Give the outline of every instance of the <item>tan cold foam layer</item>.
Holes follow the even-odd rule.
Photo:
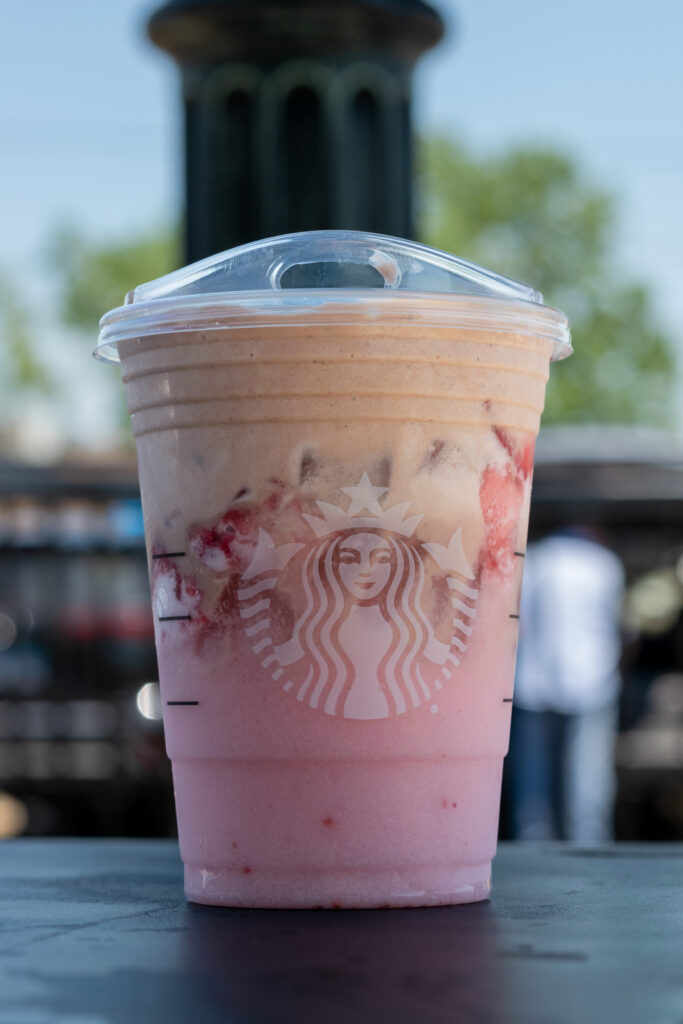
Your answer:
[[[547,340],[518,335],[407,324],[382,326],[340,325],[218,330],[213,333],[173,334],[122,343],[120,347],[134,434],[138,437],[150,432],[222,423],[297,422],[325,421],[338,423],[380,421],[388,431],[399,421],[489,426],[493,424],[536,434],[543,405],[551,347]]]

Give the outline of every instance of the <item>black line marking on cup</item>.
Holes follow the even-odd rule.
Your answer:
[[[186,552],[182,551],[177,551],[175,552],[169,552],[157,554],[153,554],[152,557],[153,560],[164,558],[181,557],[186,555]]]
[[[515,557],[525,558],[525,552],[523,552],[515,551],[514,554]]]
[[[511,614],[508,616],[512,619],[514,619],[519,620],[520,616],[519,614]]]
[[[513,700],[513,698],[503,698],[503,702],[506,703],[511,703]]]
[[[173,615],[171,616],[160,616],[158,619],[159,622],[174,621],[187,621],[191,620],[191,615]]]
[[[180,700],[178,701],[168,701],[166,702],[168,706],[198,706],[200,701],[194,700]]]

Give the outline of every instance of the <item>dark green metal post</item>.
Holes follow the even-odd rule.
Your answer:
[[[257,238],[294,231],[327,228],[359,229],[411,237],[411,72],[417,57],[440,40],[444,27],[437,12],[421,0],[171,0],[151,17],[148,31],[153,42],[173,56],[181,68],[185,109],[186,255],[188,262]]]

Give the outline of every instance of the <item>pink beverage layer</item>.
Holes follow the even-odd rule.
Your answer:
[[[455,377],[444,367],[439,382],[445,398],[456,393],[463,366],[482,361],[469,385],[487,389],[474,414],[468,397],[435,408],[434,384],[419,379],[420,332],[413,326],[402,339],[394,327],[385,366],[365,367],[350,396],[348,379],[327,415],[320,400],[306,423],[299,396],[313,373],[319,391],[327,347],[349,339],[314,338],[317,366],[304,351],[298,366],[273,377],[270,407],[265,357],[259,371],[261,418],[250,420],[237,400],[210,396],[224,360],[241,366],[238,338],[215,337],[195,346],[192,369],[179,367],[177,350],[124,353],[124,373],[137,441],[148,544],[167,747],[172,760],[180,840],[189,899],[212,904],[270,907],[364,907],[450,904],[486,898],[496,841],[502,762],[508,742],[520,591],[534,443],[548,366],[548,344],[482,345],[443,331]],[[396,371],[404,340],[414,362],[400,367],[414,419],[405,421]],[[439,350],[433,327],[424,342],[432,361]],[[295,416],[281,403],[294,386]],[[384,382],[391,402],[373,392]],[[512,412],[497,399],[496,379]],[[366,398],[360,386],[376,373]],[[247,350],[261,354],[251,334]]]

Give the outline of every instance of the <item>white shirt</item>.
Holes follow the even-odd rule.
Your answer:
[[[616,555],[592,540],[557,534],[528,547],[525,563],[520,620],[519,645],[515,686],[515,702],[520,708],[537,711],[550,710],[566,713],[579,713],[598,709],[615,700],[620,686],[618,667],[621,651],[619,624],[624,586],[624,569]]]

